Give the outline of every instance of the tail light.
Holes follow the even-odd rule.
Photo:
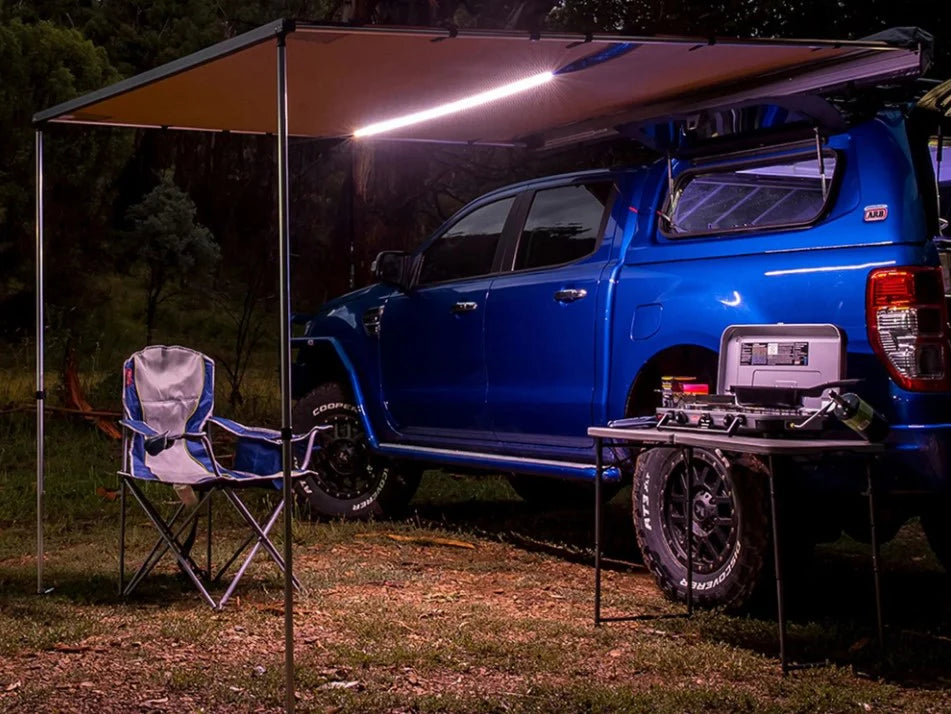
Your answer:
[[[941,391],[951,389],[951,363],[947,301],[944,292],[941,268],[918,266],[875,270],[870,273],[867,288],[867,327],[872,348],[887,367],[891,376],[901,388],[912,391]]]

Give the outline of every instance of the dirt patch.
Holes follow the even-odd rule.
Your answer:
[[[301,711],[477,712],[488,711],[716,711],[766,709],[781,711],[845,711],[940,710],[951,706],[945,683],[931,676],[926,687],[870,679],[847,667],[829,667],[785,680],[778,676],[772,620],[707,613],[689,621],[678,618],[592,626],[592,567],[556,552],[539,552],[471,533],[443,532],[414,524],[304,524],[298,528],[295,568],[304,586],[295,606],[298,703]],[[224,613],[212,613],[168,566],[145,581],[139,594],[124,602],[114,596],[113,557],[102,557],[109,531],[87,533],[53,552],[46,567],[57,588],[45,597],[29,595],[32,561],[13,557],[0,562],[0,710],[83,712],[279,712],[283,695],[283,611],[280,579],[263,558],[255,565]],[[676,615],[682,609],[665,601],[645,571],[635,568],[605,572],[605,614],[644,612]],[[792,623],[793,641],[847,648],[868,631],[844,627],[830,643],[810,634],[811,622]]]

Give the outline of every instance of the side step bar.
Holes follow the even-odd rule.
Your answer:
[[[595,480],[596,470],[594,464],[508,456],[488,453],[384,443],[380,443],[375,451],[384,455],[450,465],[483,468],[545,476],[563,477],[578,480]],[[609,466],[604,470],[604,482],[616,482],[620,480],[620,470],[613,466]]]

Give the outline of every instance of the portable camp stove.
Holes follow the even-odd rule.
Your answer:
[[[858,380],[845,380],[845,335],[837,326],[825,324],[811,325],[767,325],[735,325],[727,328],[722,335],[719,356],[717,394],[706,394],[703,385],[692,384],[689,378],[665,378],[661,407],[656,410],[657,427],[664,429],[702,429],[754,435],[773,435],[786,432],[823,430],[834,405],[828,395],[830,390],[855,384]]]

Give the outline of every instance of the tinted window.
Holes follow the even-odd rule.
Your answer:
[[[608,181],[584,185],[574,185],[539,191],[535,195],[519,242],[514,266],[516,270],[561,264],[573,261],[593,252],[597,244],[605,208],[612,186]]]
[[[695,174],[688,177],[675,194],[666,231],[671,234],[684,234],[728,231],[736,229],[802,224],[810,222],[820,214],[825,203],[818,161],[814,157],[807,159],[790,159],[772,164],[746,168],[731,167]],[[834,155],[824,156],[824,164],[827,189],[835,173],[836,163]]]
[[[491,272],[494,257],[507,217],[515,197],[495,202],[475,210],[461,219],[440,236],[424,253],[419,283],[431,283],[487,274]]]

